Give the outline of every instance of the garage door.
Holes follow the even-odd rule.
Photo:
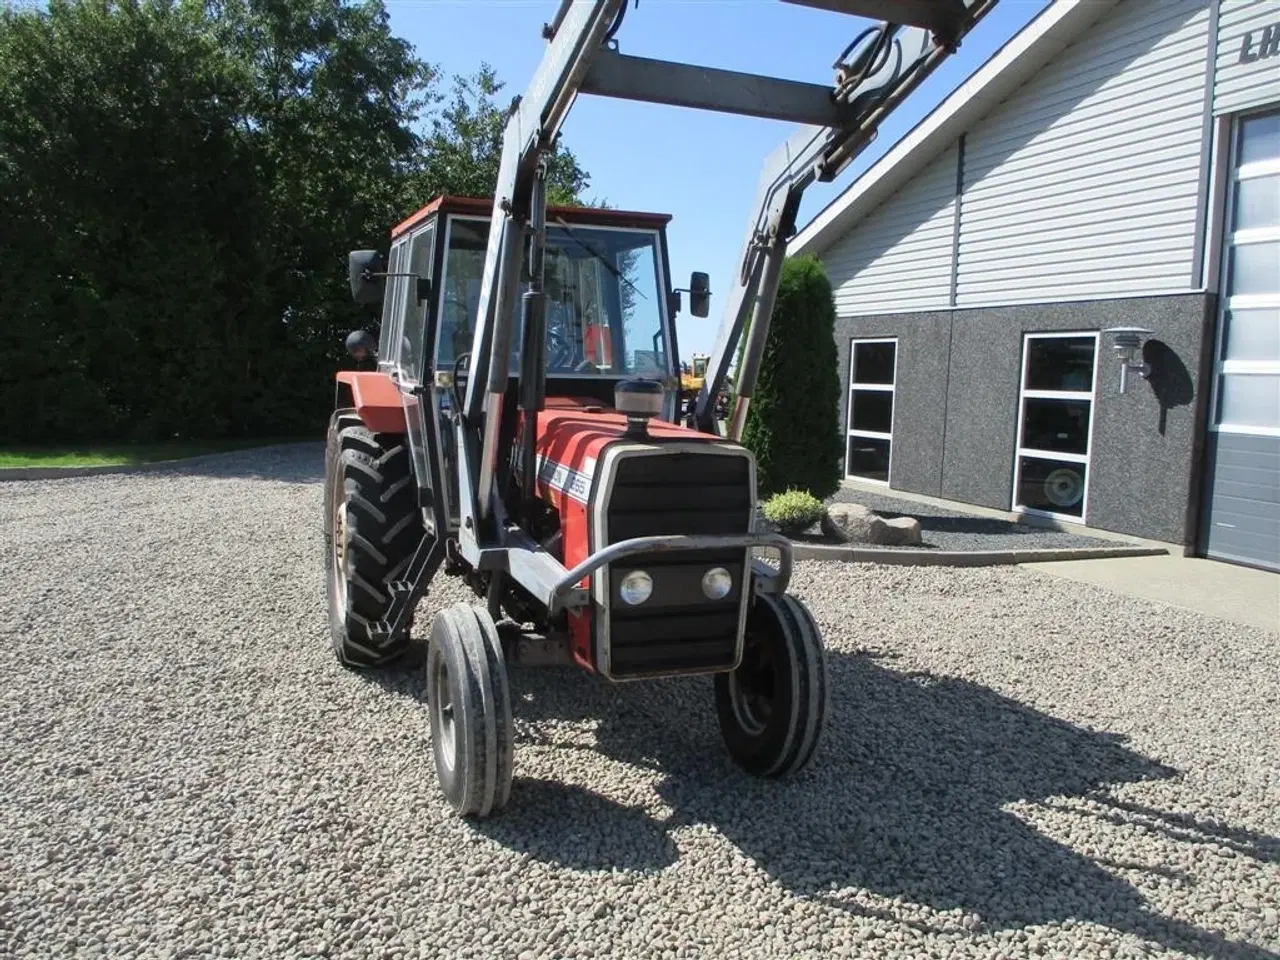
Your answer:
[[[1225,257],[1208,446],[1209,482],[1204,531],[1204,552],[1210,557],[1280,570],[1280,111],[1240,119],[1236,126],[1226,221]]]

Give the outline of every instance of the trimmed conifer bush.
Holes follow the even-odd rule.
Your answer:
[[[758,464],[758,495],[762,500],[789,489],[807,491],[823,501],[839,488],[843,442],[839,420],[840,392],[837,351],[834,336],[835,307],[831,286],[821,262],[809,255],[785,260],[759,377],[748,410],[742,443],[755,454]]]

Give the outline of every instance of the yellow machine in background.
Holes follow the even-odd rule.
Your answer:
[[[681,409],[685,418],[691,417],[693,413],[693,406],[703,386],[710,360],[710,354],[693,353],[689,363],[682,364],[680,382]],[[728,394],[723,388],[715,399],[715,420],[722,421],[728,418]],[[733,381],[732,376],[726,376],[725,386],[731,389]]]
[[[698,393],[702,388],[710,358],[709,354],[702,354],[694,353],[689,364],[682,365],[681,378],[681,389],[683,394]]]

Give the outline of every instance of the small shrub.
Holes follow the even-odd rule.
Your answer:
[[[820,500],[808,492],[795,489],[791,489],[771,496],[762,506],[763,515],[784,533],[792,534],[801,532],[820,520],[825,512],[825,507]]]

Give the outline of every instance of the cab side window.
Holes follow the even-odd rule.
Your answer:
[[[417,299],[417,277],[430,278],[434,248],[435,227],[433,223],[409,240],[405,271],[416,276],[403,278],[405,289],[402,326],[401,331],[399,365],[405,378],[413,382],[420,382],[424,376],[426,333],[431,307],[430,301]]]
[[[394,366],[399,351],[397,350],[398,334],[402,286],[401,278],[392,276],[386,278],[384,289],[383,306],[380,324],[378,353],[379,367],[385,369]],[[402,255],[404,243],[394,243],[389,251],[387,272],[393,274],[401,272]]]

